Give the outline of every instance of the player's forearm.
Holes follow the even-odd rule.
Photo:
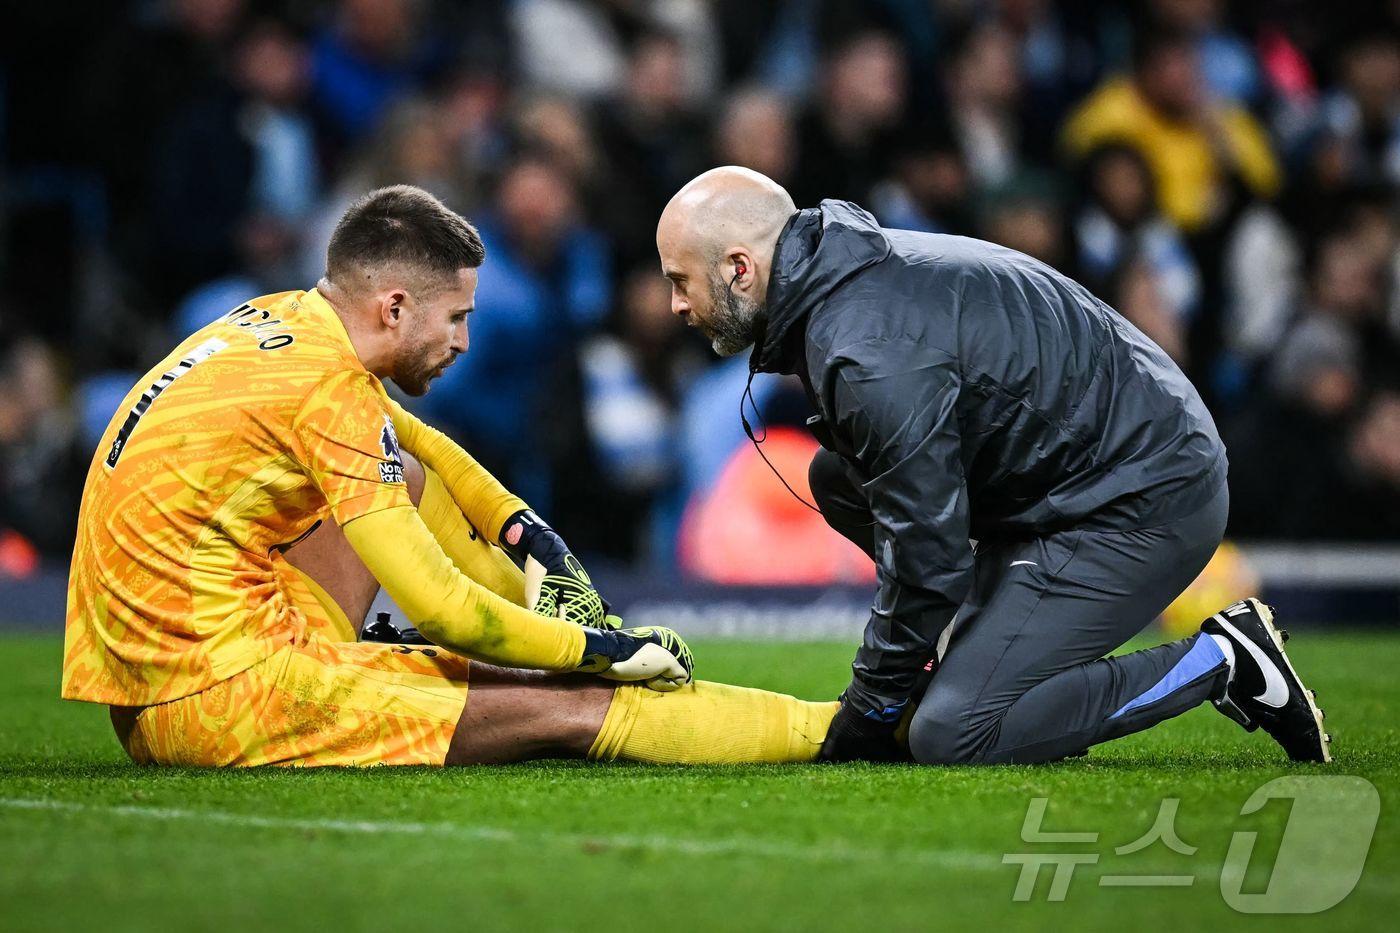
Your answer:
[[[398,439],[408,451],[436,472],[467,519],[495,544],[506,520],[513,514],[529,506],[507,489],[459,445],[446,435],[423,422],[394,401],[389,399],[389,407]]]
[[[841,697],[841,708],[831,722],[820,756],[827,761],[871,760],[876,761],[908,760],[908,746],[896,737],[901,721],[906,719],[920,673],[933,657],[939,635],[952,618],[957,607],[939,593],[901,585],[882,574],[881,590],[852,667],[853,679]]]
[[[432,642],[466,656],[504,666],[559,671],[576,670],[584,654],[585,636],[579,626],[530,612],[502,598],[458,572],[412,507],[398,507],[375,512],[350,521],[343,529],[354,550],[420,632]]]
[[[932,656],[940,635],[955,613],[957,606],[935,591],[900,585],[891,581],[882,581],[881,591],[853,664],[853,673],[856,683],[873,694],[892,699],[907,697],[920,671]]]

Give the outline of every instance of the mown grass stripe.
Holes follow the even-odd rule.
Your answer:
[[[853,861],[892,864],[911,861],[951,869],[981,871],[1004,870],[1000,856],[957,850],[873,850],[834,845],[792,845],[742,837],[719,840],[678,839],[659,835],[596,833],[565,833],[467,825],[445,822],[384,821],[273,817],[225,811],[122,805],[106,805],[31,798],[0,798],[0,807],[15,810],[45,811],[169,821],[184,821],[249,828],[373,835],[384,834],[448,836],[461,839],[531,845],[550,845],[647,850],[665,854],[683,854],[701,856],[748,856],[765,859],[784,859],[829,862]]]

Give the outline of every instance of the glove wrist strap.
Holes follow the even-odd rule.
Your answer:
[[[527,508],[515,512],[503,523],[498,536],[498,545],[519,564],[523,564],[524,560],[531,553],[534,540],[542,532],[548,530],[550,526],[538,517],[532,510]]]

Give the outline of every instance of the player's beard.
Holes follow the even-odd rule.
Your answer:
[[[411,349],[402,356],[396,369],[395,382],[404,392],[413,397],[421,397],[428,392],[431,380],[439,375],[456,357],[449,353],[445,359],[436,353],[432,346],[419,346]]]
[[[703,327],[706,336],[710,337],[714,351],[722,357],[729,357],[739,353],[754,343],[762,310],[758,303],[745,296],[735,294],[730,285],[726,285],[715,270],[710,277],[711,314]]]

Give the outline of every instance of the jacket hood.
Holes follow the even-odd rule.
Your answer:
[[[892,248],[873,215],[849,201],[823,200],[819,208],[802,209],[791,217],[775,244],[774,260],[766,297],[765,325],[756,342],[750,361],[750,370],[792,374],[801,355],[805,319],[841,284],[856,273],[887,258]]]

